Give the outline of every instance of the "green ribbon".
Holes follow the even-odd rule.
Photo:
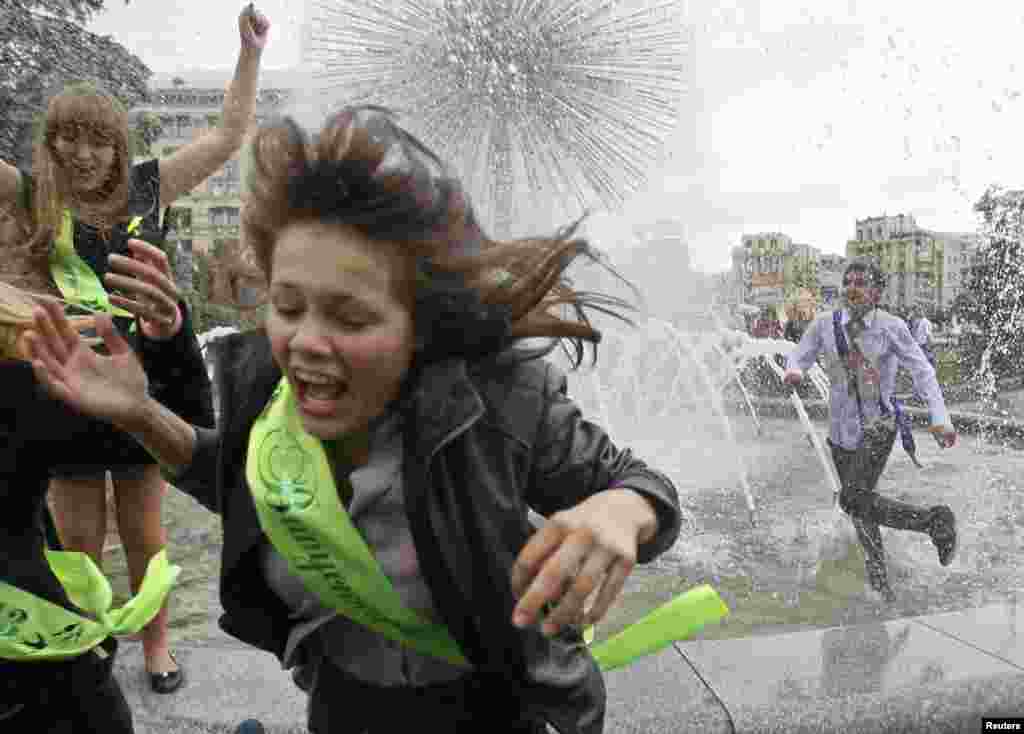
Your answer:
[[[138,593],[122,607],[112,609],[113,592],[107,580],[86,553],[46,550],[46,556],[50,566],[72,603],[92,617],[85,617],[7,583],[0,582],[0,658],[23,661],[60,660],[79,656],[99,645],[106,637],[137,633],[152,620],[160,610],[181,569],[169,563],[166,550],[162,550],[151,558]]]
[[[727,615],[729,610],[715,590],[708,585],[701,585],[679,595],[655,609],[611,638],[591,647],[591,652],[602,671],[609,671],[629,664],[642,657],[656,653],[675,642],[693,638],[706,624],[719,621]]]
[[[92,311],[99,311],[117,316],[134,317],[132,313],[113,306],[110,302],[108,293],[94,271],[77,253],[74,246],[74,223],[70,211],[64,210],[60,230],[50,254],[50,271],[65,300],[73,304],[79,304]],[[141,217],[134,217],[128,227],[128,233],[133,234],[141,224]]]
[[[332,608],[361,625],[420,652],[464,667],[468,664],[459,647],[446,628],[431,622],[405,606],[341,503],[323,443],[303,429],[287,379],[282,379],[263,414],[256,420],[251,431],[245,472],[262,530],[306,587]]]

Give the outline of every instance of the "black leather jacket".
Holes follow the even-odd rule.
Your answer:
[[[496,359],[473,365],[455,360],[431,365],[421,372],[401,406],[405,417],[404,488],[407,513],[422,572],[445,624],[477,671],[502,674],[527,711],[546,720],[563,733],[597,734],[603,730],[605,691],[601,673],[575,630],[548,640],[535,629],[518,629],[510,623],[516,600],[510,588],[511,566],[531,533],[527,506],[546,516],[567,509],[616,482],[637,490],[652,502],[659,518],[659,533],[638,550],[638,563],[648,562],[675,543],[682,523],[676,490],[666,477],[648,468],[627,450],[618,450],[600,427],[585,421],[565,393],[566,377],[546,361],[513,362]],[[221,586],[222,628],[233,637],[282,657],[290,626],[288,611],[262,578],[257,552],[265,542],[244,476],[248,433],[281,377],[263,332],[249,332],[220,339],[216,352],[221,412],[220,434],[201,431],[193,464],[173,483],[222,516],[224,531]]]

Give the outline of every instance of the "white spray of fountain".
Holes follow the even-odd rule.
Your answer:
[[[691,409],[707,401],[710,409],[707,415],[730,447],[737,445],[737,434],[722,394],[729,383],[735,383],[759,436],[761,428],[754,401],[741,376],[742,370],[751,360],[762,359],[782,378],[782,370],[774,361],[775,356],[788,354],[796,346],[791,342],[768,339],[753,339],[740,332],[719,327],[702,333],[687,333],[666,320],[652,317],[640,322],[637,329],[605,328],[597,369],[583,366],[579,373],[570,373],[570,387],[585,409],[592,408],[613,437],[629,417],[629,402],[633,405],[632,418],[639,422],[660,420],[680,410]],[[740,460],[738,483],[752,522],[756,519],[757,508],[748,468]],[[835,492],[838,486],[830,460],[815,433],[812,441]],[[808,375],[820,395],[826,400],[829,393],[828,377],[816,365]],[[798,416],[803,416],[810,437],[813,430],[799,397],[794,392],[793,399]]]

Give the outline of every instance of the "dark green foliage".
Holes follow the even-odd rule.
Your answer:
[[[103,0],[0,0],[0,111],[0,159],[22,167],[30,167],[33,123],[43,113],[48,97],[70,81],[88,80],[103,86],[130,108],[147,98],[147,81],[151,73],[142,61],[111,39],[88,32],[81,25],[103,7]]]

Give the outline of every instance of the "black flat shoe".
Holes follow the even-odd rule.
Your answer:
[[[150,680],[150,685],[153,692],[160,694],[169,694],[178,690],[182,685],[184,681],[184,675],[180,665],[172,653],[168,654],[178,667],[176,671],[161,673],[148,673]]]

